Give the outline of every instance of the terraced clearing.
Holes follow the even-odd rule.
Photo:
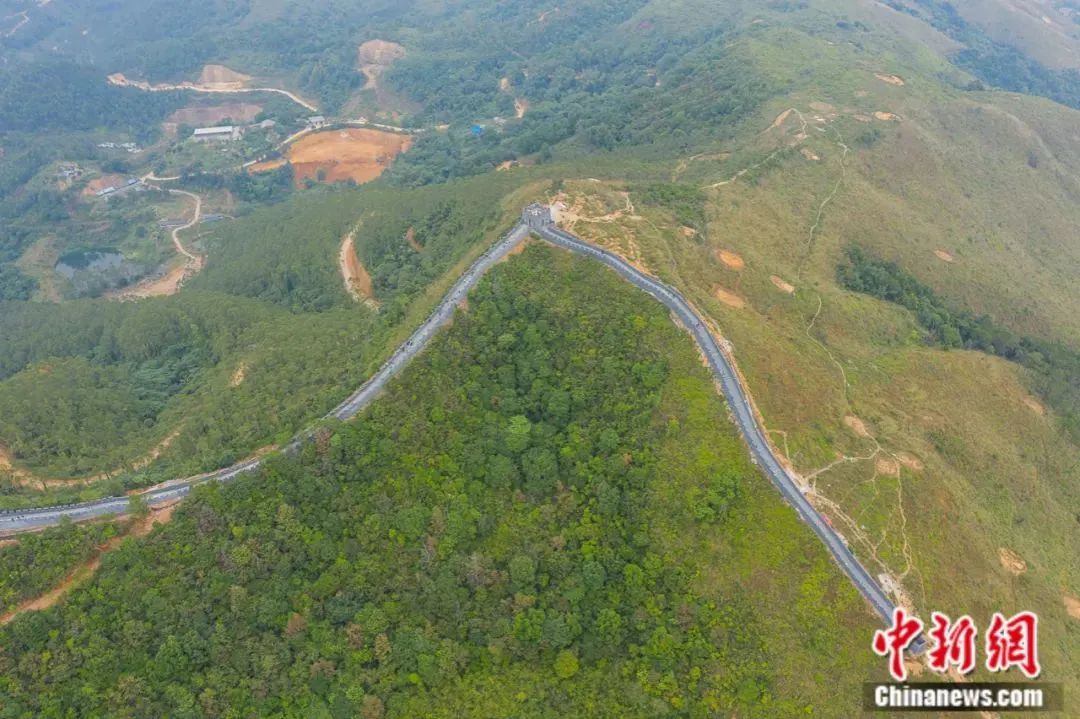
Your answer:
[[[347,128],[343,129],[308,134],[290,145],[287,152],[287,157],[294,170],[295,183],[301,187],[307,179],[328,183],[351,180],[361,185],[378,177],[388,168],[398,154],[409,149],[412,143],[412,136],[365,128]]]
[[[263,105],[242,102],[211,105],[194,105],[182,108],[174,112],[166,119],[167,123],[183,124],[197,126],[219,125],[226,119],[238,124],[251,122],[262,111]]]

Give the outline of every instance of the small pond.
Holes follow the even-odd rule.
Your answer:
[[[149,268],[142,264],[130,261],[114,249],[108,248],[97,250],[77,250],[61,255],[53,270],[69,282],[74,296],[96,295],[108,289],[125,286],[146,273]]]

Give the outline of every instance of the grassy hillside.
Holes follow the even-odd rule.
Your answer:
[[[225,487],[205,487],[179,510],[170,525],[107,556],[97,578],[51,611],[21,616],[0,632],[0,684],[8,697],[0,716],[50,715],[62,708],[121,716],[303,715],[313,717],[516,716],[852,716],[860,701],[860,682],[884,673],[864,640],[876,621],[809,532],[754,468],[689,340],[654,302],[597,265],[547,248],[531,248],[485,278],[449,331],[359,421],[319,435],[298,459],[275,461],[257,477]]]
[[[1022,366],[976,352],[934,349],[914,316],[895,305],[848,292],[837,285],[837,267],[852,244],[899,264],[957,310],[983,315],[1010,331],[1078,347],[1075,241],[1075,156],[1062,137],[1076,113],[1042,100],[945,88],[920,62],[888,62],[866,49],[832,47],[796,32],[763,37],[762,57],[783,51],[793,60],[820,55],[822,72],[803,90],[773,102],[733,140],[669,162],[671,184],[662,192],[651,182],[623,181],[614,173],[567,181],[548,199],[563,203],[562,222],[583,236],[611,247],[685,290],[729,338],[776,445],[804,478],[821,506],[874,571],[899,579],[910,602],[924,614],[938,607],[986,618],[993,609],[1034,608],[1044,621],[1044,675],[1076,686],[1077,626],[1065,603],[1080,592],[1075,556],[1080,552],[1080,528],[1074,515],[1080,493],[1080,449],[1039,390],[1042,384]],[[833,77],[827,71],[834,60],[850,69]]]

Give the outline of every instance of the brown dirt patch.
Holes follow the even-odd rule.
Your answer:
[[[126,176],[117,174],[107,174],[89,181],[80,193],[83,198],[94,197],[96,193],[110,186],[120,188],[126,181]]]
[[[499,87],[500,91],[504,92],[508,92],[511,86],[510,81],[508,77],[502,77],[499,81]]]
[[[808,160],[815,161],[819,161],[820,157],[807,147],[803,147],[799,149],[801,155]]]
[[[954,257],[949,253],[943,250],[939,249],[935,249],[934,254],[941,260],[945,262],[950,263],[954,262]]]
[[[745,307],[745,300],[738,295],[722,287],[717,286],[713,289],[712,293],[715,298],[726,305],[736,308],[741,308]]]
[[[680,232],[683,237],[690,238],[697,236],[698,232],[697,230],[691,227],[687,226],[680,226]]]
[[[249,123],[264,109],[262,105],[247,103],[230,103],[212,106],[191,106],[178,109],[165,120],[171,123],[203,126],[216,125],[227,119],[231,120],[236,123]]]
[[[848,415],[844,417],[844,424],[850,428],[853,432],[862,437],[871,437],[871,434],[863,421],[859,418],[853,415]]]
[[[301,186],[306,178],[318,178],[321,170],[325,182],[335,182],[351,179],[360,184],[376,179],[392,162],[396,155],[408,149],[412,143],[412,136],[364,128],[350,128],[310,134],[293,143],[288,149],[288,159],[293,168],[297,185]]]
[[[357,256],[355,250],[353,232],[344,237],[340,248],[339,263],[347,291],[357,301],[374,301],[373,290],[371,278]]]
[[[831,112],[835,109],[831,104],[818,101],[809,103],[809,107],[814,110],[818,112],[826,113]]]
[[[781,126],[788,117],[794,112],[794,108],[789,108],[778,114],[771,124],[768,129],[775,129]]]
[[[880,73],[875,73],[875,77],[881,81],[894,86],[905,86],[905,81],[897,75]]]
[[[401,44],[379,39],[373,39],[360,45],[358,49],[358,58],[361,64],[376,64],[384,66],[388,66],[398,59],[405,57],[406,53],[405,49]]]
[[[1063,597],[1063,602],[1069,616],[1076,619],[1080,619],[1080,598],[1066,594]]]
[[[169,268],[162,276],[143,280],[134,285],[118,290],[107,292],[103,297],[113,300],[140,299],[150,297],[169,296],[177,293],[185,279],[198,271],[193,263],[183,261]]]
[[[514,100],[515,112],[516,119],[520,119],[524,117],[529,108],[529,101],[523,98],[516,97]]]
[[[869,123],[873,121],[873,118],[867,115],[863,114],[853,114],[852,117],[855,120],[864,123]]]
[[[775,275],[771,275],[770,280],[777,288],[784,292],[789,294],[794,293],[795,287],[781,278]]]
[[[244,382],[248,368],[248,364],[246,362],[242,361],[234,371],[230,377],[230,381],[229,383],[230,387],[236,387],[240,385]]]
[[[1019,576],[1027,571],[1027,566],[1025,561],[1017,554],[1013,551],[1005,547],[1000,547],[998,551],[999,561],[1002,567],[1008,571],[1014,576]]]
[[[284,166],[289,161],[284,158],[279,158],[270,160],[253,164],[248,167],[247,171],[252,174],[271,171]]]
[[[876,119],[884,121],[899,121],[900,117],[894,113],[881,111],[875,111],[873,114]]]
[[[1033,412],[1039,416],[1046,416],[1046,409],[1041,403],[1034,398],[1029,396],[1024,396],[1022,399],[1023,403]]]
[[[514,167],[518,166],[518,162],[515,160],[506,160],[501,163],[496,167],[496,171],[499,172],[510,170]]]
[[[126,536],[143,537],[149,534],[155,526],[164,525],[170,522],[176,509],[180,503],[180,499],[174,499],[162,504],[151,507],[148,514],[134,523]]]
[[[910,675],[916,677],[920,677],[926,671],[926,666],[923,662],[913,658],[904,659],[904,665]]]
[[[876,471],[880,474],[896,477],[899,476],[900,470],[900,462],[894,459],[885,457],[881,457],[876,462]]]
[[[366,79],[365,89],[376,89],[381,75],[397,60],[405,56],[406,52],[404,47],[396,43],[379,39],[374,39],[361,44],[358,48],[358,66]]]
[[[251,76],[232,70],[226,66],[214,64],[209,64],[204,66],[196,84],[204,87],[218,89],[239,89],[245,87],[246,83],[251,80]]]
[[[728,268],[736,271],[740,271],[745,268],[745,263],[742,257],[736,253],[725,249],[719,249],[716,254],[717,258]]]
[[[406,233],[405,239],[411,248],[417,252],[423,252],[424,248],[415,240],[415,228],[411,224]]]
[[[924,469],[924,465],[923,462],[914,456],[908,453],[900,453],[896,455],[897,460],[905,467],[914,471],[920,471]]]

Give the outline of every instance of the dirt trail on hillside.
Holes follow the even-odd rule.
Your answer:
[[[7,20],[19,17],[22,18],[7,31],[4,34],[5,37],[10,37],[12,36],[25,25],[29,22],[29,17],[27,11],[23,10],[7,16],[2,19]]]
[[[130,287],[104,295],[107,299],[118,300],[138,299],[176,294],[185,280],[201,271],[204,264],[204,257],[194,254],[185,247],[179,236],[180,232],[198,224],[201,219],[202,200],[200,196],[183,190],[167,189],[169,193],[187,196],[195,200],[195,205],[192,219],[184,225],[174,228],[171,232],[171,238],[177,254],[184,259],[183,263],[172,268],[163,276],[146,279]]]
[[[174,500],[168,503],[152,508],[146,516],[130,524],[126,530],[99,547],[94,556],[74,569],[55,587],[42,595],[23,601],[18,607],[0,616],[0,626],[6,625],[16,617],[27,612],[44,610],[53,606],[73,589],[91,578],[97,571],[105,554],[118,548],[127,537],[139,538],[148,535],[154,526],[167,524],[171,519],[179,500]]]
[[[234,82],[230,83],[218,83],[202,84],[197,82],[185,81],[178,84],[172,84],[164,83],[152,84],[146,81],[130,80],[122,73],[114,73],[107,76],[109,83],[116,86],[133,87],[149,92],[157,92],[183,90],[206,93],[221,93],[225,94],[269,92],[283,95],[299,105],[312,112],[318,112],[318,107],[313,103],[303,99],[290,91],[277,88],[263,87],[253,88],[241,86]]]
[[[374,297],[371,277],[359,259],[355,251],[354,241],[356,228],[343,237],[339,253],[339,263],[346,290],[353,299],[358,302],[365,302],[378,307],[378,303]]]
[[[0,472],[9,473],[12,481],[16,486],[41,490],[66,487],[91,485],[127,472],[142,469],[157,459],[175,440],[179,436],[180,430],[173,430],[148,452],[135,460],[129,467],[121,467],[114,470],[76,478],[64,479],[40,477],[24,469],[15,467],[13,457],[4,447],[0,445]]]

